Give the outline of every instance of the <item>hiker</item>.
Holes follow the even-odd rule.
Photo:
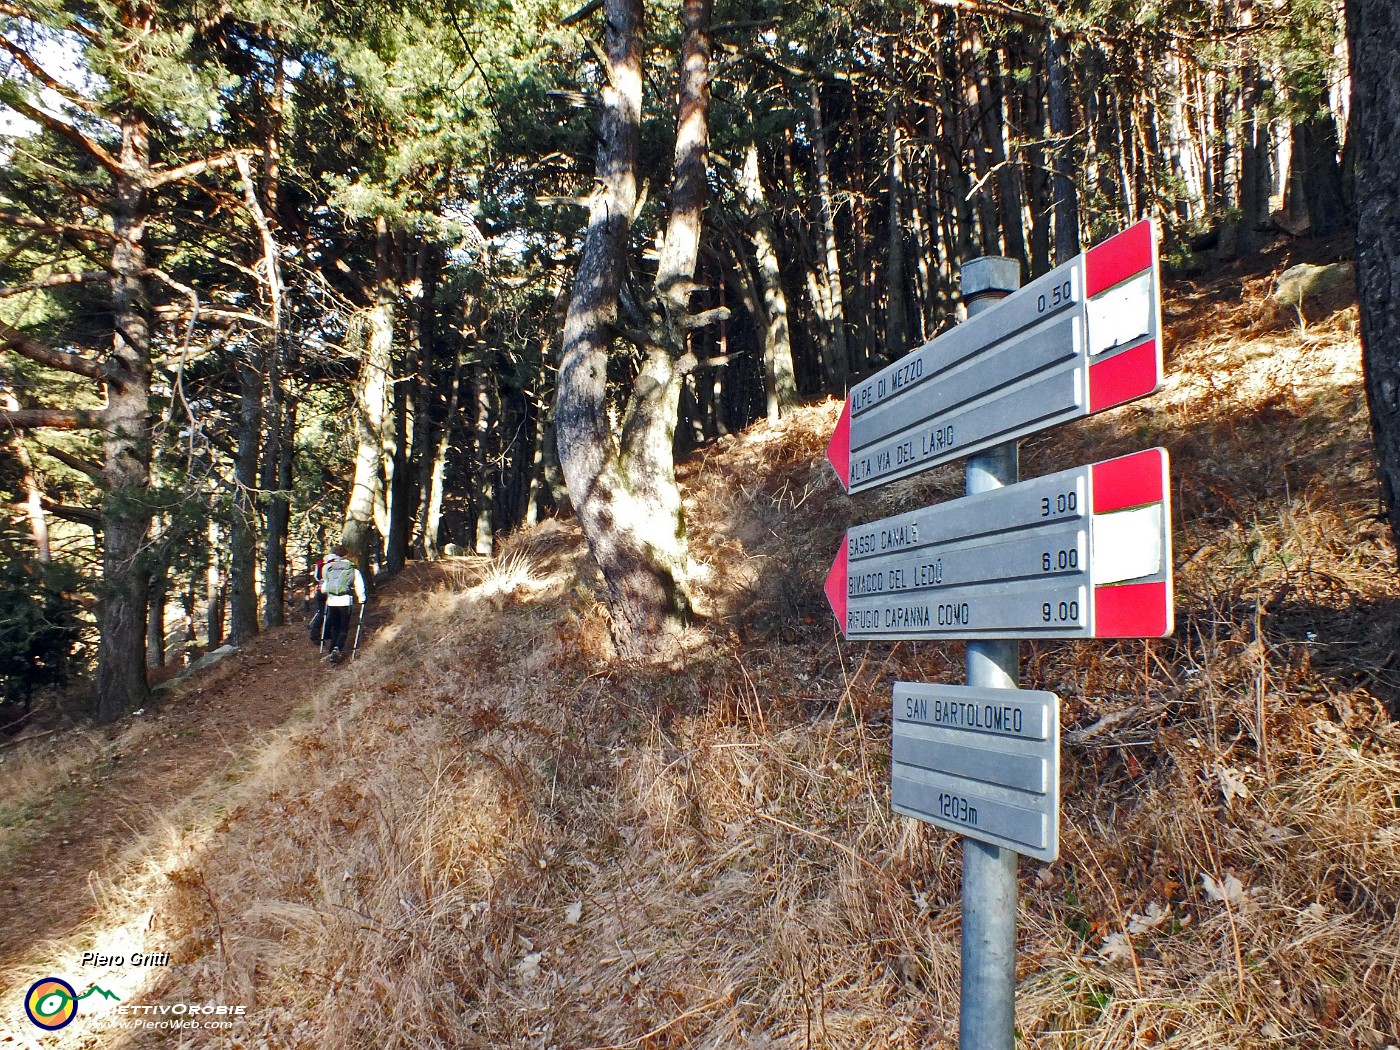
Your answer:
[[[349,551],[345,545],[338,545],[322,564],[320,589],[325,598],[324,642],[330,647],[326,659],[337,664],[342,658],[351,618],[351,610],[357,602],[362,607],[367,599],[363,575],[348,557]]]

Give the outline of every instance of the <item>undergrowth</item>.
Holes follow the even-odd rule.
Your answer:
[[[113,915],[142,901],[149,930],[180,962],[151,994],[248,1002],[250,1019],[230,1035],[185,1034],[182,1045],[353,1048],[954,1047],[957,1039],[960,853],[953,836],[892,815],[889,804],[890,685],[896,680],[961,681],[960,646],[847,644],[836,635],[820,586],[846,525],[959,493],[960,475],[948,468],[848,501],[821,457],[838,406],[827,402],[723,441],[682,466],[704,624],[686,635],[682,658],[669,665],[620,665],[609,653],[606,616],[577,530],[552,522],[510,540],[496,560],[457,559],[400,598],[392,624],[247,775],[210,828],[176,837],[161,862],[111,893]],[[1178,629],[1162,642],[1023,644],[1022,684],[1059,692],[1064,709],[1062,854],[1053,865],[1022,860],[1017,1021],[1022,1046],[1054,1048],[1384,1048],[1400,1041],[1400,782],[1395,555],[1375,514],[1353,310],[1301,331],[1246,309],[1261,284],[1210,324],[1169,310],[1171,385],[1154,400],[1025,443],[1027,477],[1161,443],[1172,452]]]

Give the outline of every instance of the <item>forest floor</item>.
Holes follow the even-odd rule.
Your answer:
[[[961,493],[958,465],[847,499],[821,456],[840,406],[829,400],[721,440],[681,464],[702,621],[670,664],[624,664],[609,651],[606,611],[575,526],[552,521],[508,539],[498,557],[413,567],[385,589],[363,658],[325,673],[298,627],[266,634],[157,707],[109,731],[74,730],[0,751],[0,1046],[605,1050],[744,1047],[926,1048],[956,1046],[960,906],[957,838],[893,815],[889,807],[890,687],[895,680],[961,681],[960,645],[848,644],[834,631],[821,586],[845,527]],[[1058,861],[1021,863],[1017,1025],[1024,1047],[1388,1049],[1400,1043],[1400,656],[1400,589],[1393,546],[1377,513],[1353,306],[1338,303],[1301,318],[1266,301],[1277,270],[1296,259],[1276,252],[1267,269],[1172,282],[1165,298],[1169,383],[1156,397],[1022,443],[1026,478],[1160,444],[1171,452],[1178,629],[1162,642],[1025,643],[1021,682],[1062,696],[1062,836]],[[44,1036],[23,1018],[23,992],[45,975],[120,997],[83,999],[69,1028]],[[171,1003],[244,1010],[227,1028],[120,1027],[132,1003],[153,1023],[170,1020]],[[132,953],[169,952],[169,966],[133,966]]]
[[[153,700],[137,714],[108,729],[75,726],[44,747],[35,749],[27,739],[52,736],[53,729],[25,733],[0,752],[0,968],[18,963],[34,948],[36,930],[52,937],[81,927],[98,911],[90,879],[111,879],[149,846],[152,834],[173,833],[188,819],[192,801],[218,800],[220,784],[235,781],[267,734],[304,716],[308,686],[337,674],[308,640],[307,627],[299,622],[265,632],[228,657]],[[422,577],[422,570],[392,580],[389,594],[402,593]],[[40,712],[44,721],[72,725],[60,712]],[[372,610],[364,628],[370,637],[382,618]]]

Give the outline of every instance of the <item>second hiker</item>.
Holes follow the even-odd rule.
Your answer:
[[[342,659],[351,618],[351,611],[356,604],[363,606],[366,600],[364,577],[348,557],[349,551],[345,545],[338,545],[325,561],[321,573],[321,589],[325,596],[324,642],[329,649],[326,659],[334,664]]]

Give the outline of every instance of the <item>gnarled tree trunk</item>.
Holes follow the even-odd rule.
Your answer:
[[[577,516],[605,581],[619,650],[634,657],[665,649],[671,630],[689,614],[688,557],[680,497],[674,474],[673,446],[681,381],[690,362],[684,351],[685,331],[696,324],[688,311],[703,212],[708,135],[709,0],[682,0],[683,34],[675,176],[668,225],[659,263],[654,306],[643,316],[635,309],[632,320],[646,329],[631,336],[645,347],[646,359],[634,384],[618,442],[612,444],[605,400],[607,361],[627,259],[627,240],[636,199],[636,158],[640,127],[642,3],[638,0],[607,0],[604,6],[608,67],[599,132],[598,188],[566,322],[555,413],[560,460]]]

